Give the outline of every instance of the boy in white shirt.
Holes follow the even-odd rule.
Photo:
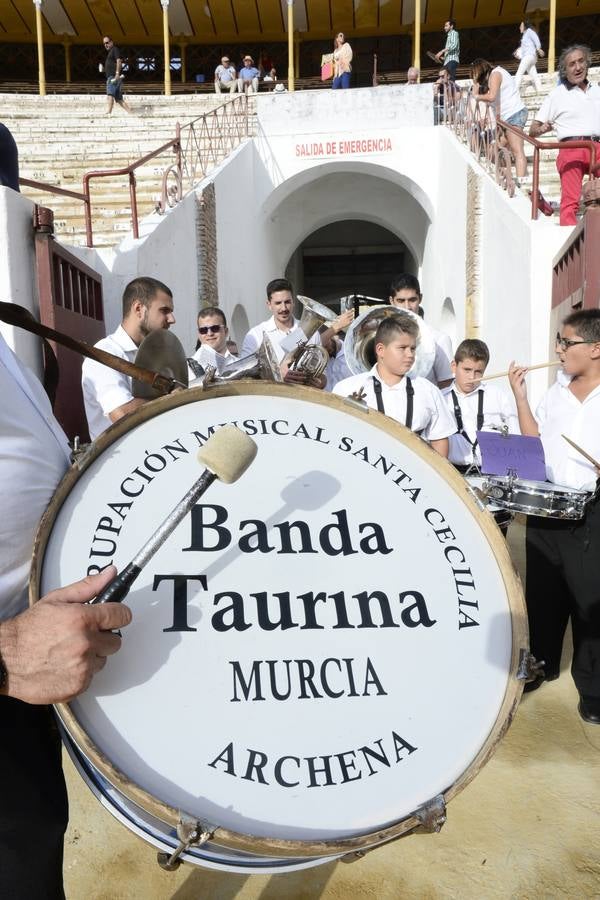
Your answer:
[[[525,379],[528,369],[511,363],[509,378],[515,398],[522,433],[541,437],[544,448],[547,476],[552,482],[576,489],[593,491],[583,519],[574,520],[528,516],[526,535],[526,599],[528,612],[531,650],[536,659],[545,661],[544,674],[524,688],[532,691],[545,680],[550,681],[559,677],[563,637],[570,617],[573,636],[572,676],[580,695],[579,714],[586,723],[600,725],[600,497],[597,484],[599,470],[564,440],[563,434],[574,441],[596,460],[600,459],[600,309],[577,310],[564,320],[556,344],[562,370],[544,396],[534,416],[528,403]]]
[[[517,413],[513,396],[496,384],[482,382],[489,360],[489,350],[485,342],[477,339],[466,339],[458,346],[451,365],[454,378],[453,383],[442,391],[449,410],[456,423],[456,433],[449,438],[449,461],[460,471],[465,472],[472,466],[481,467],[481,455],[476,435],[477,431],[506,430],[510,433],[519,433]]]
[[[421,436],[442,456],[448,457],[448,438],[456,429],[439,389],[426,379],[421,377],[411,378],[407,374],[414,364],[419,331],[417,322],[407,315],[383,319],[375,334],[374,345],[377,361],[370,371],[341,380],[333,389],[333,393],[345,397],[356,394],[369,406],[389,416]]]

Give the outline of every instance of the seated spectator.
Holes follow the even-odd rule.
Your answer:
[[[270,69],[270,71],[264,76],[263,81],[266,82],[276,82],[277,80],[277,73],[275,68],[274,67]]]
[[[214,76],[215,92],[220,94],[224,90],[235,93],[237,89],[237,80],[235,67],[230,62],[227,56],[221,57],[221,64],[215,70]]]
[[[427,328],[432,334],[435,344],[435,358],[431,370],[425,377],[440,388],[446,387],[452,380],[452,371],[451,367],[452,351],[451,341],[449,336],[427,324]],[[422,313],[421,306],[422,296],[418,279],[413,275],[405,273],[396,277],[392,282],[390,289],[389,301],[390,305],[408,309],[418,315]]]
[[[190,380],[202,376],[209,366],[220,372],[229,364],[239,358],[231,352],[228,347],[229,332],[225,315],[219,307],[210,306],[201,309],[197,317],[198,337],[195,353],[189,362],[190,372]]]
[[[259,74],[259,70],[255,67],[253,59],[249,54],[243,57],[243,65],[238,74],[238,90],[241,92],[252,93],[258,91]]]
[[[420,70],[412,65],[407,71],[407,84],[418,84],[420,77]]]

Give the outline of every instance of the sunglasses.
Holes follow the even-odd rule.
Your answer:
[[[590,340],[574,340],[561,337],[560,333],[557,333],[555,340],[556,346],[559,346],[563,351],[567,351],[571,347],[578,344],[593,344],[598,343],[598,341]]]
[[[223,326],[218,324],[206,326],[199,326],[198,329],[199,334],[204,335],[209,333],[216,334],[220,332]]]

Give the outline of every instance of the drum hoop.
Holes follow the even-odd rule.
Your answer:
[[[29,584],[30,606],[38,601],[43,559],[54,521],[72,488],[86,470],[111,444],[136,427],[168,410],[207,399],[232,396],[281,396],[331,408],[367,422],[399,440],[421,458],[425,458],[452,487],[478,521],[495,556],[506,590],[511,620],[512,646],[506,691],[497,717],[483,746],[462,774],[442,795],[446,803],[463,790],[490,759],[511,724],[521,697],[524,682],[516,677],[522,652],[529,648],[526,608],[521,582],[512,564],[506,543],[491,515],[479,507],[461,475],[429,445],[408,429],[385,415],[344,398],[311,388],[241,380],[227,385],[212,387],[208,390],[193,388],[150,401],[103,432],[75,462],[64,476],[40,521],[34,544]],[[206,824],[215,830],[210,840],[231,849],[278,857],[331,856],[355,852],[394,840],[422,825],[416,811],[384,828],[348,838],[315,841],[266,838],[227,829],[213,823]],[[77,720],[68,703],[58,703],[55,709],[66,730],[95,768],[129,800],[168,825],[177,828],[183,811],[168,805],[143,789],[117,768],[89,737]]]
[[[530,484],[527,479],[516,479],[512,484],[512,490],[517,493],[525,494],[529,496],[548,498],[567,498],[584,499],[590,492],[582,489],[572,488],[565,486],[554,486],[549,481],[547,487],[541,488],[533,488]],[[490,483],[495,484],[501,487],[508,487],[509,483],[506,476],[484,476]]]

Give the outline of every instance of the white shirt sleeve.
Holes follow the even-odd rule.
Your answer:
[[[260,342],[258,338],[256,326],[248,332],[244,338],[240,353],[240,358],[243,358],[252,354],[258,349]]]
[[[449,437],[456,432],[456,423],[447,406],[446,401],[440,390],[433,384],[427,382],[429,389],[429,398],[430,420],[428,424],[424,429],[421,436],[427,441],[438,440]]]
[[[131,391],[131,380],[128,376],[91,359],[85,359],[82,368],[82,383],[87,412],[87,400],[94,402],[100,407],[104,415],[108,417],[109,413],[133,399]]]

